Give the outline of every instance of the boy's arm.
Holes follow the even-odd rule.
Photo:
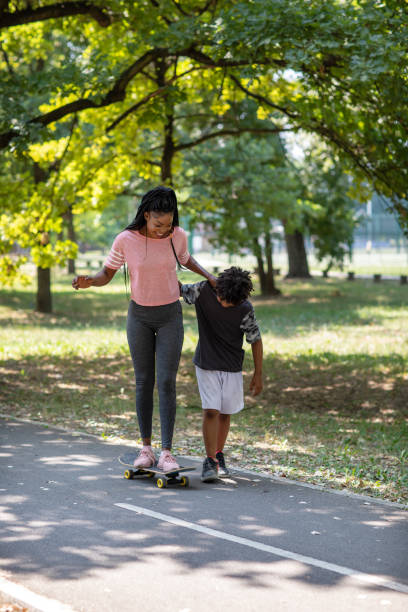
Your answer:
[[[263,388],[262,375],[263,351],[263,346],[261,337],[258,340],[251,344],[251,346],[254,364],[254,373],[250,385],[250,390],[253,396],[257,395],[261,392]]]
[[[250,390],[253,396],[257,395],[261,392],[263,387],[262,378],[263,346],[259,327],[255,317],[254,311],[251,309],[243,319],[240,327],[246,336],[246,339],[251,345],[254,364],[254,373],[250,385]]]
[[[197,300],[203,288],[207,281],[203,281],[193,284],[183,284],[179,283],[180,289],[180,294],[183,298],[186,303],[190,304],[194,304]]]

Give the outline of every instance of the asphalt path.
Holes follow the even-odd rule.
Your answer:
[[[132,448],[30,422],[0,417],[0,589],[3,600],[23,602],[27,609],[55,612],[126,612],[130,611],[203,612],[256,612],[269,610],[342,611],[408,610],[408,514],[404,508],[358,496],[348,496],[246,472],[234,472],[231,478],[213,483],[200,483],[200,463],[183,458],[182,464],[196,466],[198,470],[190,473],[190,488],[172,487],[159,490],[152,479],[126,480],[116,457]]]

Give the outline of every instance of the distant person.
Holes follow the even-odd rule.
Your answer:
[[[175,263],[181,263],[190,270],[205,277],[214,284],[216,279],[200,266],[188,252],[186,232],[179,226],[179,221],[176,195],[172,188],[160,186],[148,192],[143,196],[135,218],[115,239],[101,271],[93,276],[76,276],[72,282],[74,289],[85,289],[92,286],[103,286],[110,282],[118,269],[126,263],[129,272],[131,295],[127,319],[127,336],[134,369],[136,384],[136,409],[143,446],[134,463],[135,467],[146,468],[156,465],[156,458],[151,446],[152,430],[153,398],[156,367],[161,429],[162,450],[157,466],[165,471],[179,468],[178,464],[171,452],[176,410],[176,378],[184,336],[181,304]]]
[[[248,300],[253,287],[249,272],[236,267],[231,267],[220,274],[216,281],[215,287],[205,281],[194,284],[180,284],[180,292],[186,303],[195,305],[199,332],[199,339],[193,361],[196,367],[196,375],[203,408],[203,433],[206,455],[203,463],[201,480],[205,482],[230,475],[224,457],[224,447],[229,432],[231,415],[240,412],[244,406],[242,368],[244,355],[243,344],[244,333],[251,346],[254,364],[254,371],[250,385],[253,396],[257,395],[263,390],[262,375],[263,349],[261,336],[252,305]]]

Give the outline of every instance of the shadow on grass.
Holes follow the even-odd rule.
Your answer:
[[[302,473],[312,477],[320,464],[327,468],[337,462],[341,474],[354,469],[354,476],[369,476],[371,480],[394,481],[396,486],[408,488],[407,465],[408,430],[407,417],[408,381],[405,376],[405,363],[398,354],[381,357],[357,354],[341,355],[327,353],[290,359],[267,355],[264,364],[265,380],[263,393],[257,397],[246,396],[246,409],[233,418],[230,440],[238,461],[240,452],[244,465],[272,469],[273,461],[283,465],[302,464]],[[97,434],[137,440],[139,436],[135,415],[133,370],[129,356],[120,355],[93,359],[66,359],[58,357],[44,357],[40,359],[10,360],[0,363],[0,407],[2,412],[44,421]],[[200,402],[190,353],[183,354],[178,376],[178,411],[175,438],[177,452],[203,454]],[[156,398],[154,433],[157,443],[160,430]],[[249,386],[251,374],[249,369],[244,374],[246,390]]]
[[[338,411],[373,418],[388,414],[408,416],[408,405],[406,401],[408,390],[408,378],[406,370],[406,361],[398,352],[387,355],[371,355],[363,353],[339,354],[327,351],[320,353],[303,354],[293,357],[266,355],[264,360],[266,377],[264,394],[260,399],[260,403],[273,399],[275,403],[284,407],[292,406],[303,411]],[[250,370],[251,364],[247,356],[245,363]]]
[[[93,289],[82,292],[71,290],[56,292],[53,298],[53,314],[47,314],[35,312],[35,297],[27,291],[0,292],[1,300],[1,305],[9,309],[0,319],[0,326],[11,326],[15,325],[28,326],[39,326],[47,328],[81,328],[86,324],[88,328],[104,325],[108,327],[121,327],[125,328],[127,312],[129,301],[125,294],[112,293],[103,289],[97,290]]]
[[[308,413],[340,413],[360,416],[369,419],[382,418],[387,421],[408,416],[408,378],[406,374],[406,361],[397,353],[379,356],[358,353],[339,355],[335,353],[327,352],[293,357],[282,357],[278,355],[266,355],[264,359],[264,389],[262,394],[256,398],[247,397],[249,406],[265,407],[270,405],[296,409]],[[77,357],[44,356],[15,360],[5,360],[0,362],[2,374],[2,401],[19,405],[26,401],[36,405],[46,398],[56,403],[66,397],[70,404],[74,395],[92,401],[95,394],[104,394],[107,399],[133,393],[133,372],[129,356],[121,355],[88,359]],[[184,351],[178,377],[178,390],[184,392],[195,378],[192,361],[193,353]],[[253,364],[247,353],[244,364],[244,374],[248,384]]]

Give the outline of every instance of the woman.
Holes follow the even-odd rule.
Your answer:
[[[136,467],[149,468],[157,462],[151,446],[153,403],[153,393],[156,368],[159,399],[162,445],[162,450],[157,466],[165,471],[179,468],[171,452],[176,409],[176,378],[184,336],[181,305],[179,299],[179,287],[176,271],[176,263],[180,263],[190,270],[199,274],[215,285],[215,278],[200,266],[188,252],[186,234],[179,224],[176,194],[171,188],[160,186],[146,193],[143,197],[135,218],[115,239],[110,252],[104,263],[103,269],[94,276],[76,276],[71,285],[76,289],[84,289],[93,286],[103,286],[110,282],[118,269],[126,262],[129,271],[131,290],[131,300],[129,305],[127,321],[127,336],[136,379],[136,408],[143,447],[134,463]]]

